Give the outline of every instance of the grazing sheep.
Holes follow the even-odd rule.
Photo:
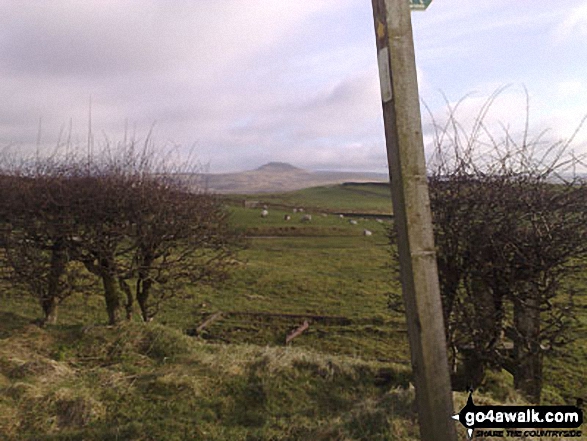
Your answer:
[[[312,216],[308,214],[304,215],[301,219],[301,222],[311,222],[312,218]]]
[[[322,217],[326,217],[329,216],[325,213],[322,213],[321,215]]]
[[[376,222],[381,223],[383,223],[383,220],[381,219],[376,219]]]
[[[269,213],[268,210],[265,209],[261,211],[261,216],[262,218],[266,218],[267,217]]]
[[[344,217],[344,215],[343,214],[339,214],[339,218],[343,219]]]
[[[287,215],[284,215],[284,221],[288,221],[291,220],[291,216],[289,214],[285,214]]]
[[[300,213],[304,212],[304,209],[303,208],[299,208],[298,210]]]
[[[372,236],[373,233],[369,230],[365,229],[364,231],[363,229],[363,235],[366,236]]]
[[[297,213],[298,209],[297,211],[297,208],[293,208],[293,212],[294,214]]]
[[[349,222],[349,224],[353,225],[357,225],[359,223],[356,220],[352,219],[350,219]]]

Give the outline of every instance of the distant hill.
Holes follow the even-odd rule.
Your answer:
[[[307,171],[287,163],[279,162],[270,162],[256,169],[237,173],[215,174],[205,174],[200,177],[201,183],[211,191],[224,194],[237,193],[258,193],[292,191],[310,187],[339,184],[350,181],[359,183],[364,182],[385,182],[389,180],[387,173],[351,172],[323,171]]]
[[[257,168],[256,171],[266,172],[273,173],[281,173],[288,172],[303,171],[303,170],[292,165],[287,163],[279,162],[270,162]]]

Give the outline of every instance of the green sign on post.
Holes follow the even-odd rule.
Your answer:
[[[410,2],[410,8],[413,10],[424,10],[429,6],[432,1],[433,0],[409,0]]]

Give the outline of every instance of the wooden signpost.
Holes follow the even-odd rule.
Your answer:
[[[372,0],[376,38],[387,151],[391,181],[393,206],[398,237],[401,276],[416,391],[416,400],[422,441],[456,441],[456,430],[452,417],[454,413],[447,358],[445,338],[429,200],[412,32],[410,8],[423,9],[430,4],[429,0],[396,0]]]

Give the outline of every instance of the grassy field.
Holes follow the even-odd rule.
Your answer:
[[[289,208],[300,207],[320,212],[328,212],[388,214],[392,213],[389,185],[385,183],[371,184],[350,183],[341,185],[318,187],[277,194],[258,194],[229,197],[232,201],[254,200],[270,206],[280,206]]]
[[[41,329],[29,323],[40,315],[36,303],[7,285],[0,289],[0,439],[19,440],[418,440],[417,420],[414,413],[405,319],[387,308],[388,293],[401,289],[394,278],[393,263],[385,232],[386,220],[377,222],[377,215],[389,214],[386,192],[380,186],[352,185],[307,190],[280,195],[249,196],[268,205],[269,216],[261,219],[260,208],[246,209],[239,203],[243,198],[230,198],[233,222],[249,235],[248,246],[240,255],[241,263],[227,280],[216,286],[185,286],[185,298],[170,301],[154,322],[146,325],[136,321],[113,327],[105,327],[106,317],[101,296],[75,296],[67,300],[60,311],[59,324]],[[559,404],[587,394],[584,382],[587,356],[583,337],[547,362],[544,400]],[[475,403],[521,402],[506,374],[490,373]],[[286,336],[308,320],[309,329],[285,346]],[[332,213],[372,213],[374,217],[350,216],[358,222],[354,225]],[[312,223],[300,223],[301,214],[292,212],[292,208],[303,206],[312,216]],[[217,313],[225,314],[196,334],[196,328]],[[583,326],[587,322],[586,298],[580,298]],[[461,409],[466,396],[456,393],[456,408]],[[283,220],[285,214],[293,215],[290,221]],[[363,236],[365,228],[374,235]]]

